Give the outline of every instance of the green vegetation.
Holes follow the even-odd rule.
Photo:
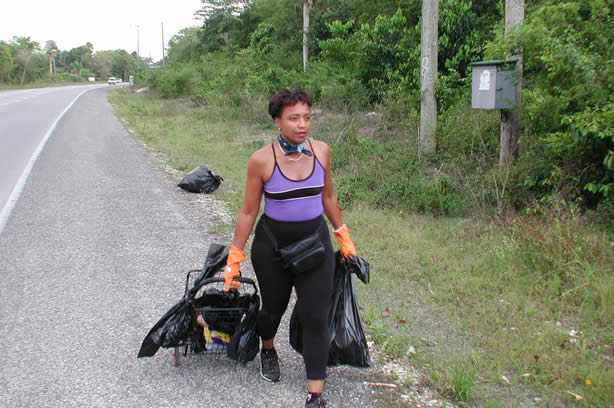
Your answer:
[[[123,50],[103,51],[94,52],[94,46],[89,42],[82,46],[76,47],[68,51],[60,50],[55,42],[49,39],[43,47],[37,42],[32,40],[28,37],[16,37],[8,42],[0,41],[0,89],[41,86],[53,86],[71,84],[87,81],[88,77],[93,77],[99,80],[105,80],[109,76],[115,76],[127,80],[129,74],[134,73],[137,65],[137,58],[136,53],[130,54]],[[152,62],[148,60],[141,60],[143,64]]]
[[[297,85],[309,90],[321,108],[339,112],[377,109],[392,131],[405,127],[407,136],[392,153],[402,147],[407,155],[396,161],[376,140],[372,149],[378,166],[376,180],[369,175],[354,176],[352,183],[364,183],[365,176],[378,185],[386,182],[393,196],[381,196],[375,204],[388,206],[400,196],[415,211],[451,215],[499,212],[510,208],[521,210],[536,200],[548,203],[564,198],[571,201],[582,200],[581,207],[611,213],[614,183],[614,108],[612,72],[613,45],[612,0],[541,0],[527,4],[525,21],[504,39],[502,4],[484,0],[444,0],[440,2],[438,75],[437,90],[439,117],[436,155],[421,161],[416,152],[418,139],[415,131],[419,114],[420,0],[379,0],[376,8],[367,0],[320,0],[311,8],[307,73],[302,70],[302,10],[299,3],[273,0],[234,2],[218,0],[209,2],[218,6],[200,14],[206,19],[201,29],[187,28],[172,38],[164,68],[142,71],[141,82],[159,91],[164,98],[186,97],[203,104],[215,103],[221,94],[233,107],[248,104],[251,99],[266,97],[282,87]],[[524,68],[520,142],[516,165],[504,172],[498,167],[499,119],[497,112],[473,112],[467,109],[470,93],[470,62],[489,59],[502,59],[523,49]],[[238,14],[235,3],[250,3]],[[343,193],[354,194],[354,184]],[[358,197],[346,197],[351,202]]]
[[[119,90],[110,94],[113,104],[142,141],[165,155],[173,167],[184,172],[204,163],[225,178],[224,186],[214,193],[226,201],[235,216],[242,198],[247,157],[275,137],[275,129],[266,114],[266,98],[282,87],[302,86],[314,95],[312,135],[330,144],[336,192],[359,252],[371,263],[373,278],[368,286],[358,285],[363,321],[382,358],[419,367],[424,375],[420,382],[462,405],[500,407],[541,405],[537,398],[552,406],[613,406],[614,312],[614,175],[613,0],[540,0],[527,3],[524,23],[504,37],[502,2],[482,0],[440,0],[437,152],[427,157],[418,154],[420,29],[420,1],[410,0],[357,0],[320,0],[312,7],[307,72],[302,71],[302,10],[298,1],[255,0],[239,12],[230,1],[215,0],[200,29],[186,29],[172,39],[165,67],[142,71],[136,81],[152,89],[148,94]],[[498,165],[500,113],[470,109],[470,62],[516,55],[520,49],[524,56],[523,98],[520,110],[522,127],[518,155],[509,168]]]

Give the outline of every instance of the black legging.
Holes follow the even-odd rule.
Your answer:
[[[322,216],[312,220],[297,222],[286,222],[276,221],[263,215],[257,225],[251,251],[251,259],[258,281],[262,302],[262,307],[258,315],[257,330],[262,339],[267,340],[275,337],[282,317],[288,305],[293,285],[295,287],[298,299],[296,307],[303,331],[303,355],[307,379],[312,380],[320,380],[326,378],[326,370],[329,349],[328,314],[332,291],[334,272],[334,254],[327,226]],[[312,233],[321,225],[320,235],[326,249],[326,257],[320,266],[311,271],[298,275],[283,269],[275,253],[273,245],[262,228],[265,219],[279,246],[284,247]]]

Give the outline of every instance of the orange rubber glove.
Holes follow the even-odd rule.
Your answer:
[[[235,246],[231,245],[227,259],[227,265],[224,270],[223,275],[224,281],[225,291],[229,291],[231,285],[239,290],[240,283],[232,280],[234,279],[232,278],[241,276],[240,273],[240,262],[246,261],[246,258],[242,250]]]
[[[346,258],[350,255],[357,255],[355,247],[350,237],[349,230],[344,223],[338,230],[334,230],[334,234],[339,244],[340,248],[341,255]]]

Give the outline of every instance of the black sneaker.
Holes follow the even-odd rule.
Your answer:
[[[261,376],[266,380],[272,382],[278,382],[280,379],[280,373],[278,357],[277,353],[275,349],[268,350],[263,348],[261,351]]]
[[[310,394],[310,395],[306,401],[305,406],[305,408],[317,408],[326,407],[326,402],[319,394],[314,396]]]

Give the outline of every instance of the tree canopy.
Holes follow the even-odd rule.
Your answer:
[[[27,37],[20,37],[16,36],[9,42],[0,41],[0,86],[4,84],[24,84],[37,81],[82,81],[91,76],[102,79],[111,75],[126,78],[129,73],[135,73],[137,64],[137,57],[122,50],[94,51],[93,43],[89,42],[69,50],[61,50],[54,40],[47,40],[43,46]],[[142,58],[143,63],[150,63]]]
[[[519,197],[553,197],[564,191],[571,197],[583,198],[589,207],[614,198],[614,148],[612,90],[612,8],[614,0],[542,0],[527,3],[525,22],[505,38],[503,2],[498,0],[439,0],[438,78],[436,91],[440,121],[453,123],[453,112],[470,102],[471,62],[503,58],[520,50],[524,53],[525,73],[523,87],[521,153],[516,169],[524,168],[525,176],[514,179],[510,189]],[[320,0],[310,11],[309,40],[309,69],[302,73],[302,1],[271,0],[233,1],[204,1],[199,14],[204,20],[201,28],[183,32],[171,41],[165,69],[150,76],[150,86],[159,88],[168,97],[216,94],[238,101],[269,94],[284,86],[298,85],[307,88],[322,106],[336,107],[348,106],[361,109],[390,105],[394,101],[406,101],[409,112],[419,108],[421,0]],[[445,147],[455,145],[461,157],[474,151],[457,129],[437,136],[439,153],[449,155]],[[488,153],[498,141],[493,132],[483,144]]]

